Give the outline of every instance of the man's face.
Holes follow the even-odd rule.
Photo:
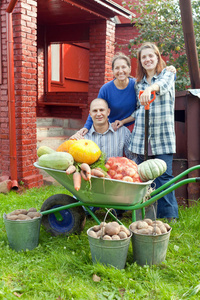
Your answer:
[[[105,102],[101,100],[97,100],[97,101],[92,102],[90,108],[90,114],[92,118],[94,125],[102,125],[107,124],[108,121],[108,117],[110,113],[110,109],[107,106]]]

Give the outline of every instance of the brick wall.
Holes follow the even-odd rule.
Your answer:
[[[91,24],[90,29],[90,60],[89,79],[88,102],[90,103],[93,99],[97,97],[99,89],[105,82],[112,80],[112,72],[111,61],[114,53],[115,31],[115,24],[108,20],[103,20],[103,21],[96,23]]]
[[[32,187],[42,185],[42,177],[37,169],[33,166],[33,162],[37,160],[36,145],[37,138],[36,135],[36,119],[37,79],[37,45],[36,41],[37,35],[37,19],[37,1],[31,0],[24,0],[22,1],[18,1],[13,13],[13,19],[14,59],[14,72],[15,94],[15,106],[16,128],[17,158],[18,181],[23,181],[27,187],[31,188]],[[5,123],[6,128],[5,133],[5,137],[1,142],[5,144],[3,153],[5,158],[5,163],[4,168],[8,173],[10,168],[9,155],[8,119],[7,102],[7,74],[6,61],[3,67],[4,77],[4,83],[1,87],[1,92],[4,96],[3,101],[5,108]],[[5,20],[2,23],[2,31],[6,33]],[[3,39],[3,49],[6,48],[6,35]],[[3,19],[5,16],[5,8],[1,12],[3,15]],[[3,55],[7,58],[6,49]]]
[[[137,36],[138,32],[134,25],[121,25],[121,24],[116,26],[116,36],[115,40],[116,44],[116,50],[115,48],[116,53],[118,51],[122,52],[131,57],[131,53],[128,47],[129,41],[135,36]],[[132,58],[131,60],[131,64],[132,68],[131,75],[135,77],[136,75],[136,58]],[[133,46],[132,47],[133,49]]]

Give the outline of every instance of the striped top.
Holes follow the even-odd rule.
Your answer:
[[[84,136],[85,138],[93,141],[98,145],[102,152],[106,154],[107,159],[110,157],[122,157],[124,152],[126,156],[127,157],[131,159],[132,155],[132,153],[128,150],[128,146],[130,142],[131,134],[129,130],[129,129],[124,126],[120,127],[117,131],[114,131],[110,123],[109,122],[109,127],[107,131],[102,134],[103,133],[100,133],[96,132],[93,125],[92,126],[88,133]]]
[[[155,75],[152,79],[151,84],[159,84],[160,90],[156,95],[156,99],[150,104],[149,115],[149,130],[148,141],[150,145],[153,155],[168,154],[175,153],[176,149],[175,137],[174,118],[175,87],[174,86],[174,74],[164,69],[159,75]],[[137,109],[132,115],[135,119],[135,125],[132,134],[131,143],[128,149],[134,153],[143,155],[144,153],[145,120],[145,111],[144,106],[140,104],[139,99],[137,102]],[[139,90],[145,90],[149,85],[145,76],[140,82],[135,85],[136,93],[138,99]]]

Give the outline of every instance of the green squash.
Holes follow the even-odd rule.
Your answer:
[[[45,154],[55,153],[54,152],[56,151],[51,148],[47,146],[40,146],[37,150],[37,156],[39,157]]]
[[[43,167],[60,170],[66,170],[69,166],[73,165],[74,161],[72,155],[66,152],[56,152],[55,150],[55,152],[48,154],[44,154],[38,158],[38,164],[42,167]]]
[[[158,177],[162,175],[167,169],[167,167],[166,162],[161,159],[157,159],[157,158],[155,159],[150,159],[145,161],[138,165],[138,172],[140,177],[142,181],[147,182],[145,181],[153,180]]]

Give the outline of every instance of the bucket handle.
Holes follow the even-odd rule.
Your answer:
[[[109,209],[108,209],[105,215],[103,222],[102,230],[101,234],[100,239],[103,239],[103,230],[104,232],[103,228],[105,227],[105,222],[107,217],[109,213],[113,210],[116,218],[117,218],[117,214],[115,209],[111,208]]]

